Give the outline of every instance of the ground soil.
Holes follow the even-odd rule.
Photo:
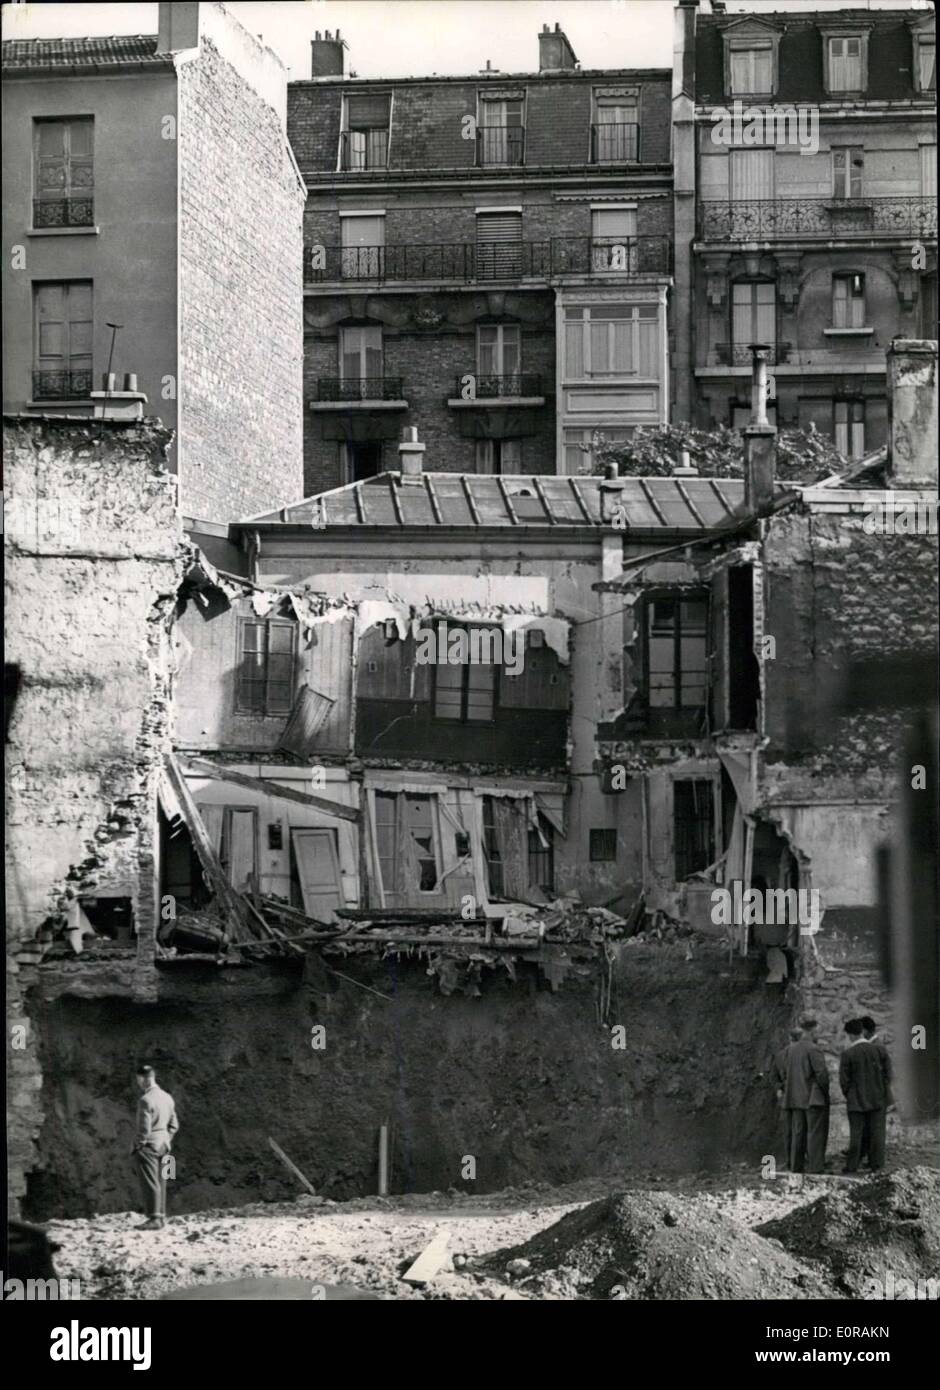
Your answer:
[[[861,1296],[854,1275],[875,1274],[896,1259],[898,1272],[925,1272],[940,1248],[940,1174],[921,1166],[860,1180],[832,1176],[762,1179],[745,1166],[719,1174],[659,1175],[635,1172],[629,1182],[592,1181],[557,1188],[533,1187],[471,1197],[451,1192],[334,1203],[315,1196],[172,1217],[162,1232],[137,1231],[141,1217],[127,1212],[49,1223],[50,1235],[63,1246],[56,1262],[60,1276],[81,1279],[82,1298],[149,1300],[192,1286],[226,1280],[271,1278],[309,1281],[312,1298],[327,1286],[348,1285],[393,1300],[528,1300],[850,1298]],[[400,1276],[441,1228],[449,1233],[449,1257],[440,1273],[423,1288],[411,1288]]]

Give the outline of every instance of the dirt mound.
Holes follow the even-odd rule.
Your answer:
[[[839,1289],[850,1297],[915,1298],[917,1281],[940,1278],[940,1173],[922,1166],[890,1173],[879,1173],[869,1181],[831,1192],[777,1220],[770,1221],[756,1228],[760,1235],[776,1239],[795,1257],[820,1263]],[[908,1292],[899,1280],[915,1284],[915,1292]]]
[[[497,1252],[474,1265],[503,1273],[521,1290],[550,1297],[630,1300],[793,1299],[831,1296],[820,1277],[773,1242],[760,1236],[694,1198],[647,1192],[627,1192],[598,1201],[566,1216],[519,1247]]]

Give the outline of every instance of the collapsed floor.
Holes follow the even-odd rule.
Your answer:
[[[148,1300],[232,1280],[265,1280],[269,1297],[315,1298],[319,1289],[343,1286],[388,1299],[473,1300],[520,1299],[567,1300],[872,1298],[871,1289],[843,1276],[847,1260],[871,1282],[903,1268],[912,1288],[893,1297],[934,1297],[940,1244],[940,1173],[921,1166],[860,1181],[830,1177],[807,1178],[798,1190],[785,1179],[763,1181],[753,1171],[656,1179],[644,1171],[615,1188],[595,1181],[552,1190],[539,1186],[478,1197],[435,1193],[390,1199],[367,1198],[340,1205],[315,1197],[175,1217],[163,1231],[138,1233],[130,1213],[52,1223],[50,1233],[62,1247],[57,1259],[59,1277],[79,1280],[82,1299]],[[413,1287],[401,1279],[428,1243],[445,1234],[446,1250],[425,1283]],[[830,1227],[826,1241],[808,1244],[804,1233],[832,1206],[853,1208],[855,1220],[842,1229]]]

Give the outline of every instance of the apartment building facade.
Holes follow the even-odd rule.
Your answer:
[[[677,243],[692,247],[676,303],[676,392],[678,412],[702,425],[740,425],[748,415],[749,344],[759,341],[771,347],[773,412],[780,427],[819,429],[850,459],[882,446],[888,434],[884,356],[893,338],[936,338],[936,121],[935,20],[933,12],[909,9],[699,15],[694,0],[678,5],[674,91]]]
[[[382,82],[346,76],[344,41],[330,34],[313,40],[312,79],[290,86],[288,131],[308,189],[304,239],[305,386],[305,489],[309,493],[363,479],[396,464],[395,444],[403,427],[417,426],[440,470],[497,475],[575,473],[589,469],[592,438],[624,439],[637,424],[665,421],[669,412],[667,307],[671,264],[669,73],[658,70],[581,71],[566,35],[546,27],[539,36],[539,70],[518,76],[488,69],[466,78],[420,78]]]
[[[3,44],[4,161],[3,290],[7,327],[3,357],[4,410],[18,413],[157,417],[176,433],[169,459],[181,481],[180,503],[187,518],[221,528],[234,516],[301,496],[301,219],[305,194],[286,136],[286,72],[281,63],[219,4],[161,3],[158,34],[101,38],[11,40]]]

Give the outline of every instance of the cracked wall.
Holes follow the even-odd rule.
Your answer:
[[[5,421],[4,457],[8,505],[6,661],[21,668],[21,683],[9,728],[7,751],[7,895],[8,1013],[11,1025],[22,1025],[9,1054],[9,1193],[16,1204],[25,1190],[26,1173],[38,1163],[35,1142],[43,1117],[43,1080],[36,1050],[37,967],[43,949],[80,895],[109,894],[130,897],[137,931],[137,947],[114,948],[107,965],[88,965],[86,986],[99,993],[153,994],[152,944],[156,915],[155,789],[165,749],[169,746],[171,664],[168,632],[186,554],[176,511],[176,484],[165,464],[171,434],[158,423],[10,418]]]

